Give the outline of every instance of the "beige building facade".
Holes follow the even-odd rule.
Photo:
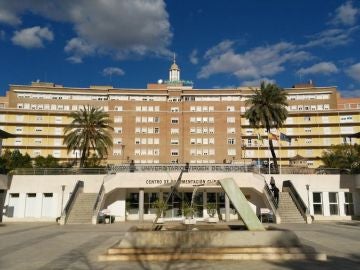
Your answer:
[[[64,129],[70,122],[69,113],[78,110],[87,105],[100,107],[108,112],[113,122],[113,148],[109,149],[108,164],[128,163],[132,160],[136,163],[234,163],[247,164],[268,160],[271,156],[268,146],[267,133],[263,130],[254,130],[244,116],[246,109],[245,101],[252,95],[252,88],[242,87],[231,89],[195,89],[189,81],[180,81],[180,69],[174,62],[170,69],[168,81],[149,84],[146,89],[137,89],[115,88],[111,86],[91,86],[87,88],[70,88],[52,83],[34,82],[29,85],[11,85],[5,96],[0,98],[0,129],[16,135],[16,137],[4,140],[3,149],[18,149],[23,153],[28,153],[31,157],[52,155],[64,161],[76,159],[81,156],[78,151],[67,153],[66,147],[63,143]],[[332,144],[355,143],[357,139],[350,140],[348,136],[360,131],[360,99],[342,99],[335,87],[316,87],[310,83],[285,89],[288,93],[289,115],[283,128],[272,132],[276,134],[283,133],[291,137],[291,142],[275,142],[276,151],[282,165],[289,165],[289,160],[297,155],[307,158],[308,167],[317,167],[322,164],[319,158],[324,150],[328,149]]]

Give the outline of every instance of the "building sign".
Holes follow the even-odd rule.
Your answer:
[[[216,179],[183,179],[182,181],[181,179],[181,184],[186,185],[219,185],[218,180]],[[176,180],[160,179],[147,179],[145,182],[146,185],[171,185],[176,183]]]
[[[175,80],[173,81],[167,80],[163,83],[171,85],[173,85],[191,86],[193,86],[193,82],[189,80]]]

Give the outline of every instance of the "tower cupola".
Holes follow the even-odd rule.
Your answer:
[[[170,68],[169,73],[169,81],[171,82],[176,81],[180,81],[180,69],[176,63],[176,56],[174,52],[174,54],[173,63]]]

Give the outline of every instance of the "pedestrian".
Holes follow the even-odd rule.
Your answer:
[[[274,198],[276,205],[278,205],[279,199],[279,190],[276,186],[275,183],[272,188],[272,190]]]
[[[274,177],[271,176],[270,181],[271,190],[273,194],[274,199],[276,204],[277,205],[279,201],[279,190],[276,186]]]

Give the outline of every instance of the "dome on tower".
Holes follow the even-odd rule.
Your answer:
[[[180,70],[177,64],[175,62],[171,65],[170,70]]]

